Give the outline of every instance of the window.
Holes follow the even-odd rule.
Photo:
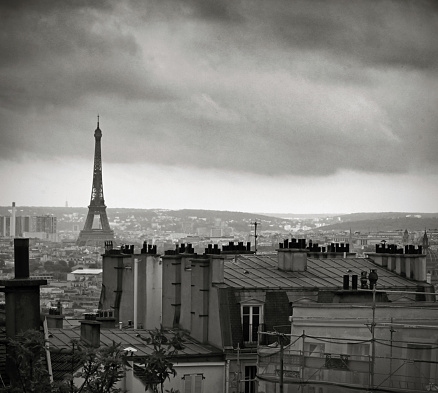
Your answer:
[[[307,342],[304,345],[304,354],[305,356],[316,357],[324,357],[325,348],[325,344]]]
[[[405,373],[404,373],[407,384],[409,388],[421,389],[429,383],[431,379],[431,369],[432,349],[430,345],[411,343],[407,343],[407,361],[405,365]]]
[[[242,305],[242,324],[244,343],[257,343],[258,339],[258,331],[259,327],[263,322],[263,307],[260,303],[256,305]]]
[[[367,343],[347,343],[347,354],[350,355],[352,360],[364,360],[368,361],[370,352],[370,345]]]
[[[257,366],[245,366],[245,388],[244,392],[247,393],[256,393],[256,379],[255,379],[257,371]]]
[[[369,362],[370,358],[369,359],[370,351],[370,343],[358,343],[347,343],[347,353],[350,357],[350,360],[355,361],[360,361]],[[354,371],[350,376],[350,382],[354,384],[365,385],[369,382],[369,372],[362,372]]]
[[[202,393],[203,391],[203,378],[204,380],[203,374],[187,374],[182,377],[183,381],[183,393]]]

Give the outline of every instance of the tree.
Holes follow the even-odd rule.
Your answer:
[[[65,392],[65,386],[69,387],[69,392],[80,393],[122,393],[124,389],[116,387],[116,383],[124,377],[127,365],[125,353],[121,344],[114,343],[107,347],[93,348],[89,346],[84,346],[80,343],[76,341],[72,341],[72,349],[77,348],[74,354],[78,363],[84,365],[81,369],[73,375],[78,378],[83,382],[78,387],[74,386],[71,380],[61,385],[60,393]]]
[[[42,393],[51,391],[51,386],[49,378],[49,374],[44,362],[45,350],[43,337],[37,330],[28,330],[14,339],[9,339],[8,344],[7,367],[12,375],[11,386],[1,391],[15,393]]]
[[[17,393],[122,393],[123,389],[116,387],[117,382],[121,380],[125,374],[127,363],[125,359],[125,352],[120,344],[113,343],[113,345],[107,347],[93,348],[82,344],[77,341],[72,341],[72,350],[70,354],[74,364],[82,365],[78,371],[72,370],[70,379],[51,384],[45,359],[46,353],[44,340],[40,332],[33,330],[28,330],[15,339],[8,339],[8,355],[9,371],[11,375],[11,386],[1,389],[0,392]],[[74,377],[82,382],[76,387],[73,382]]]
[[[140,338],[148,344],[153,346],[153,352],[145,357],[145,376],[147,381],[146,390],[150,388],[155,393],[163,392],[163,385],[166,379],[170,379],[171,376],[176,377],[176,371],[173,366],[172,358],[181,350],[184,348],[183,343],[183,336],[179,333],[174,333],[168,338],[165,333],[166,332],[161,325],[160,329],[157,328],[149,332],[148,331],[149,337],[142,337]]]

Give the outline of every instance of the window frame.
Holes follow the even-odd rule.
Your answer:
[[[204,377],[203,373],[192,373],[190,374],[184,374],[182,378],[183,382],[183,386],[181,392],[184,393],[203,393],[204,389],[204,381],[205,377]],[[200,387],[198,390],[197,387],[197,382],[200,382]],[[191,378],[186,378],[189,377]]]
[[[243,340],[245,344],[258,344],[258,335],[257,333],[259,325],[264,326],[264,310],[265,302],[255,299],[243,301],[240,304],[241,319],[241,323],[243,336]],[[258,315],[259,319],[257,326],[257,331],[254,331],[253,325],[254,325],[254,315]],[[244,314],[244,308],[249,306],[249,314]],[[260,314],[254,314],[253,310],[257,306]],[[246,324],[244,320],[247,315],[249,321],[246,327]],[[249,330],[246,331],[245,327]],[[248,338],[248,340],[245,339]]]

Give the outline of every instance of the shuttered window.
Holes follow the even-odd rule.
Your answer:
[[[185,393],[203,393],[203,378],[204,380],[203,374],[187,374],[183,376],[183,381],[184,379],[183,386],[184,386],[183,391]]]

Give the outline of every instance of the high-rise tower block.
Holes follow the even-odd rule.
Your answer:
[[[101,142],[102,132],[99,127],[99,117],[94,135],[95,139],[95,147],[94,164],[93,179],[91,197],[88,213],[83,230],[81,231],[77,240],[77,245],[82,246],[104,246],[104,242],[110,240],[114,241],[114,233],[110,228],[106,212],[106,206],[104,200],[102,176]],[[97,228],[93,224],[98,224]]]

